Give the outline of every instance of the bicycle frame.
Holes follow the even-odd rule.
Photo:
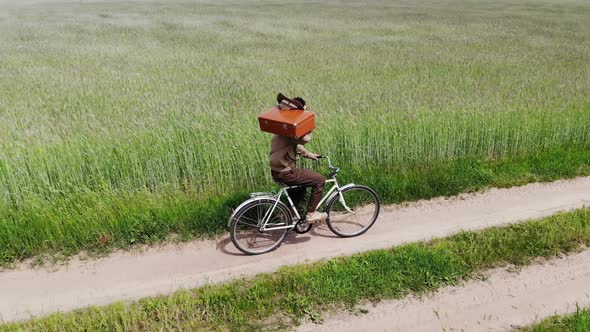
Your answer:
[[[293,189],[303,187],[299,185],[294,186],[282,186],[280,190],[274,198],[275,202],[272,208],[267,212],[263,218],[263,222],[261,228],[260,226],[260,231],[274,230],[283,229],[291,229],[295,227],[297,223],[293,223],[292,225],[272,227],[266,227],[270,219],[270,217],[276,208],[283,194],[285,194],[291,208],[295,215],[297,221],[302,220],[288,193],[288,189]],[[331,179],[326,179],[325,183],[332,183],[334,184],[326,194],[325,194],[316,207],[317,210],[327,199],[332,197],[334,194],[338,194],[340,201],[347,211],[354,213],[346,204],[340,189],[350,186],[355,184],[349,184],[343,187],[340,187],[334,175]]]

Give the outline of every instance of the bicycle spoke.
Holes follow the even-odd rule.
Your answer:
[[[251,224],[255,226],[258,226],[259,221],[245,216],[242,216],[239,222],[245,224]],[[246,223],[245,221],[249,221],[251,223]]]
[[[254,223],[250,223],[243,221],[238,221],[239,224],[245,226],[249,226],[247,227],[258,229],[259,227],[258,225]]]
[[[282,220],[278,217],[274,217],[273,219],[268,221],[266,225],[268,226],[271,225],[285,225],[287,224],[285,220]]]

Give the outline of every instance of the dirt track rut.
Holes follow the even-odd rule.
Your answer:
[[[484,281],[471,281],[456,287],[446,287],[435,294],[422,299],[410,298],[397,301],[388,301],[372,306],[365,307],[369,312],[364,315],[355,316],[341,313],[327,318],[323,325],[304,324],[298,328],[298,332],[311,331],[337,331],[341,332],[384,331],[412,331],[416,332],[449,331],[509,331],[520,326],[527,326],[551,315],[575,312],[577,304],[583,307],[590,306],[590,250],[561,259],[554,259],[542,265],[529,266],[517,273],[499,269],[489,273],[489,278]]]

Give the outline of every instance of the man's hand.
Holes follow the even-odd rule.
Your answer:
[[[308,158],[314,160],[318,160],[321,155],[313,153],[309,153]]]

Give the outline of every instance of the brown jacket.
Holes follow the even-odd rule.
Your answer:
[[[292,170],[296,167],[296,161],[297,155],[310,158],[313,154],[302,146],[311,140],[311,134],[308,134],[298,139],[292,138],[284,136],[274,135],[271,141],[271,147],[269,159],[270,169],[277,172],[286,172]]]

